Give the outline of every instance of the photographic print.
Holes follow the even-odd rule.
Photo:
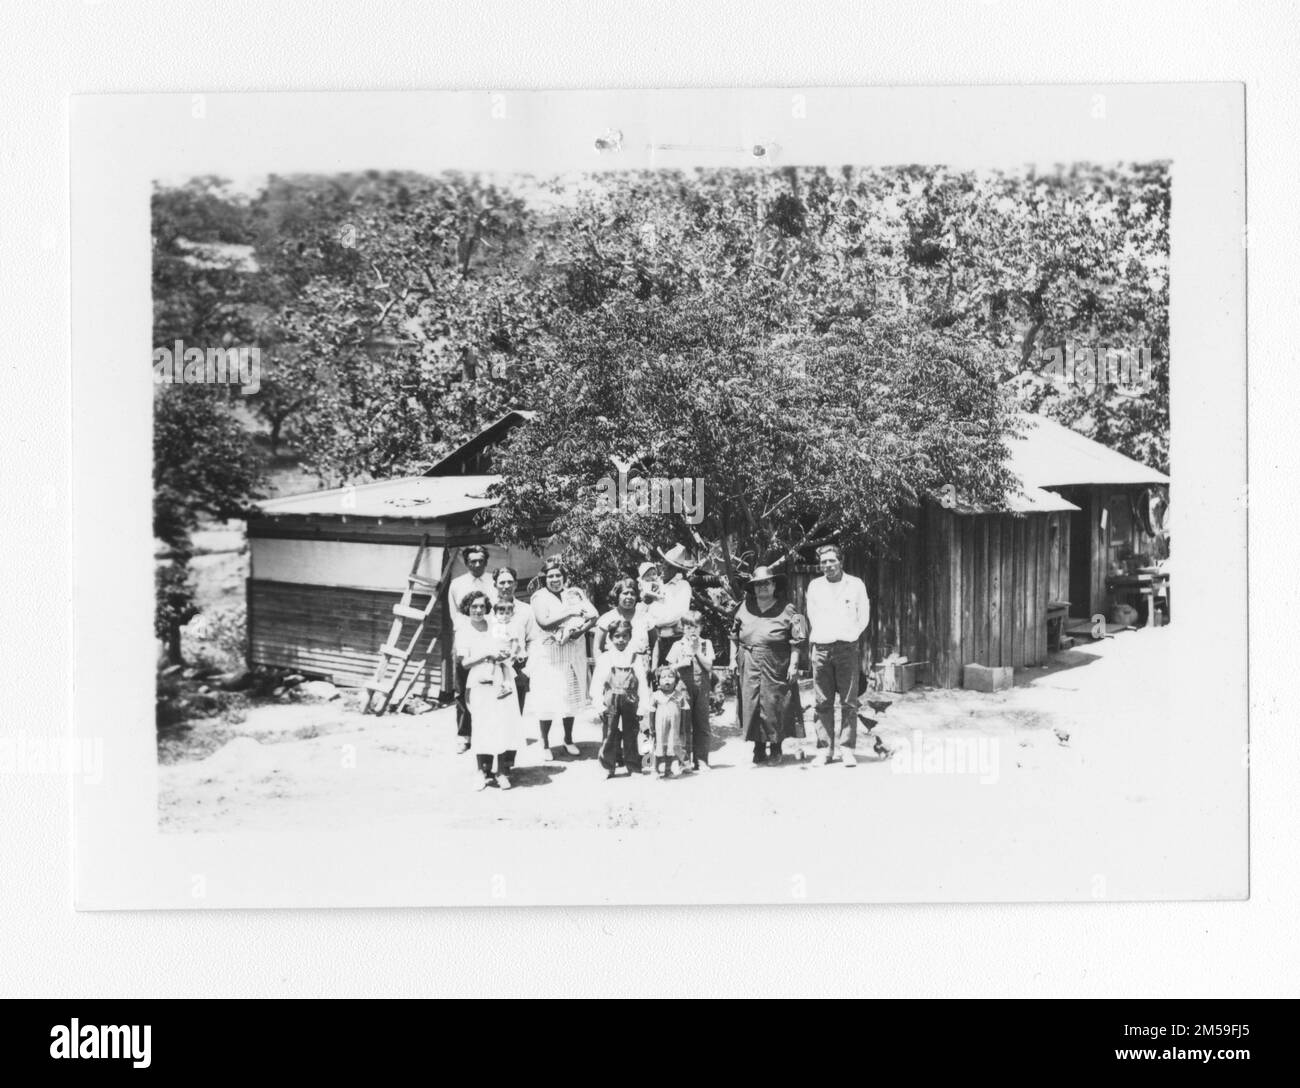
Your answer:
[[[79,904],[100,907],[1232,898],[1246,895],[1244,182],[1240,87],[1209,86],[758,91],[164,96],[79,99],[74,110],[74,352],[78,417],[78,740],[101,764],[77,785]]]

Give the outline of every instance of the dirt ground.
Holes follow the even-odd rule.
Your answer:
[[[448,707],[420,715],[363,716],[344,698],[325,703],[253,705],[242,722],[194,722],[189,757],[160,767],[160,826],[168,832],[325,831],[416,819],[451,829],[686,827],[706,805],[711,826],[761,833],[762,826],[796,813],[802,821],[853,821],[870,828],[969,800],[992,812],[1053,819],[1060,813],[1102,808],[1120,813],[1157,802],[1171,783],[1152,773],[1170,728],[1161,709],[1167,697],[1168,628],[1130,632],[1056,655],[1050,666],[1017,670],[1015,688],[995,694],[921,689],[896,697],[875,728],[890,755],[876,755],[870,736],[859,734],[857,767],[811,766],[815,752],[811,708],[807,708],[808,736],[778,767],[754,766],[734,724],[734,706],[714,719],[713,771],[665,781],[646,775],[607,781],[595,757],[600,727],[581,718],[574,733],[582,756],[542,762],[534,722],[514,775],[515,789],[476,791],[473,756],[456,753],[454,711]]]

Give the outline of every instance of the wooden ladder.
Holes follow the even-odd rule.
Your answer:
[[[380,648],[375,673],[364,687],[369,693],[363,713],[383,714],[389,709],[410,665],[415,665],[415,670],[394,709],[399,709],[413,690],[428,660],[428,655],[413,661],[412,656],[418,646],[427,622],[437,607],[441,581],[427,579],[418,573],[428,546],[428,534],[422,538],[401,599],[392,609],[394,618],[386,643]],[[428,595],[428,603],[422,608],[413,605],[412,597]],[[416,624],[408,639],[403,636],[407,620]]]

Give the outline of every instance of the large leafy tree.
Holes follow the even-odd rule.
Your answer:
[[[981,340],[1003,359],[1003,377],[1027,410],[1043,412],[1127,454],[1165,470],[1168,466],[1168,327],[1169,175],[1165,163],[972,173],[933,168],[869,172],[863,184],[877,198],[867,253],[901,308],[919,312],[936,327]],[[1084,349],[1103,359],[1107,350],[1146,351],[1153,365],[1141,388],[1123,388],[1075,369],[1074,354]],[[831,205],[838,199],[833,187],[824,200]]]
[[[493,516],[501,535],[527,534],[552,500],[597,544],[637,549],[665,526],[586,523],[577,489],[614,455],[665,475],[709,475],[709,533],[741,553],[737,563],[831,535],[879,535],[930,486],[947,482],[979,495],[997,492],[1008,396],[1160,467],[1167,467],[1168,171],[1151,165],[971,173],[932,167],[643,172],[503,183],[474,176],[391,174],[274,178],[250,205],[208,178],[156,197],[156,328],[243,337],[264,347],[263,391],[253,402],[277,439],[287,426],[308,467],[332,482],[415,471],[509,407],[535,407],[542,415],[502,460],[519,484]],[[1056,381],[1042,373],[1048,348],[1148,345],[1156,365],[1146,395],[1126,398],[1111,387]],[[219,262],[247,243],[254,247],[255,268]],[[194,260],[193,238],[219,243]]]
[[[551,305],[544,286],[530,271],[529,206],[517,193],[473,176],[450,174],[434,179],[415,175],[375,173],[356,177],[275,179],[255,208],[260,254],[286,293],[275,318],[279,347],[272,394],[294,415],[293,437],[306,462],[322,477],[337,481],[415,471],[472,434],[482,423],[513,406],[533,377],[528,367],[528,347]]]
[[[531,424],[516,430],[498,456],[500,502],[486,515],[495,536],[536,546],[554,533],[577,568],[595,574],[630,564],[655,548],[678,542],[715,556],[720,574],[733,586],[757,563],[793,557],[829,540],[883,546],[930,494],[948,484],[976,500],[998,502],[1010,484],[1000,443],[1010,426],[1010,405],[999,389],[992,359],[935,330],[890,318],[847,319],[819,333],[768,335],[736,295],[730,298],[609,299],[597,309],[566,317],[550,341],[548,377],[529,403],[539,413]],[[679,504],[676,510],[644,509],[636,502],[610,509],[604,483],[621,469],[635,477],[688,480],[687,494],[702,502],[702,518]]]
[[[156,570],[155,634],[166,643],[169,662],[181,663],[180,629],[197,613],[189,567],[193,552],[191,535],[204,519],[224,519],[246,516],[261,484],[261,468],[243,427],[219,394],[202,386],[160,386],[154,400],[154,468],[153,533],[166,550]]]
[[[252,242],[248,203],[219,178],[204,175],[178,187],[155,185],[151,203],[153,257],[152,261],[153,345],[170,347],[178,338],[193,347],[206,348],[234,342],[252,343]]]
[[[1009,487],[1002,447],[1013,405],[1044,411],[1159,465],[1167,426],[1167,368],[1144,401],[1047,380],[1037,371],[1040,345],[1060,341],[1150,342],[1159,358],[1166,343],[1167,175],[1158,167],[976,174],[925,168],[624,174],[556,188],[572,197],[544,228],[561,305],[536,345],[546,381],[526,403],[540,413],[501,456],[502,502],[488,515],[497,534],[534,540],[540,523],[562,534],[579,565],[633,556],[670,537],[715,544],[728,577],[756,561],[832,538],[884,541],[926,494],[948,483],[975,499],[998,502]],[[591,487],[618,462],[645,474],[705,478],[707,518],[700,528],[650,514],[604,512]]]

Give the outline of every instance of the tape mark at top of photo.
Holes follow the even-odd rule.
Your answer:
[[[652,143],[646,146],[652,156],[656,153],[662,151],[719,152],[723,152],[747,155],[757,159],[764,159],[772,157],[778,148],[776,144],[770,141],[746,146],[726,145],[708,145],[673,143]]]

